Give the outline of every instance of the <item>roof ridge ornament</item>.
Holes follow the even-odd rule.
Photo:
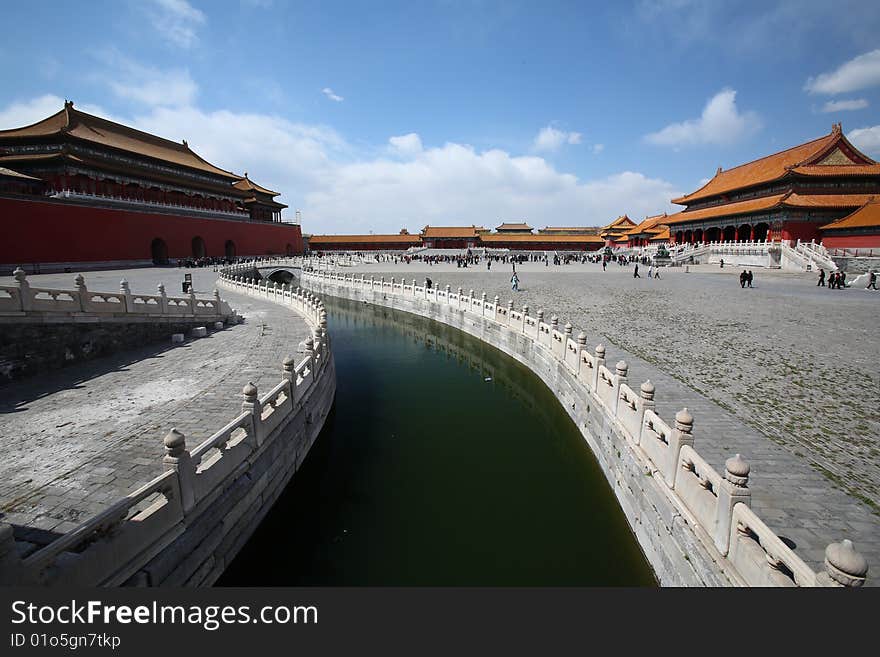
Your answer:
[[[832,134],[841,134],[842,132],[842,125],[839,121],[838,123],[833,123],[832,126]]]

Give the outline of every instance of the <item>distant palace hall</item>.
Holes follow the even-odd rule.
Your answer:
[[[761,240],[822,241],[826,247],[880,246],[880,224],[867,225],[865,221],[842,221],[880,195],[880,165],[856,149],[844,136],[840,124],[835,124],[828,135],[725,171],[719,168],[714,177],[701,188],[672,202],[686,206],[684,211],[665,217],[661,222],[669,226],[674,242]],[[864,217],[877,215],[863,212]]]
[[[30,126],[0,132],[0,211],[7,237],[0,249],[0,264],[10,265],[40,263],[162,264],[178,258],[214,256],[289,254],[302,252],[301,226],[282,222],[281,211],[288,206],[274,200],[278,193],[260,186],[247,177],[214,166],[192,151],[185,141],[179,144],[75,109],[70,101],[58,113]]]

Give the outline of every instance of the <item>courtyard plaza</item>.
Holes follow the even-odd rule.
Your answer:
[[[424,282],[426,276],[437,286],[500,297],[501,304],[513,299],[517,310],[528,304],[531,316],[544,309],[546,322],[556,313],[561,327],[567,322],[588,335],[588,345],[605,344],[607,363],[627,360],[631,385],[650,379],[656,385],[656,408],[662,417],[669,418],[686,406],[695,417],[694,432],[699,453],[720,473],[727,458],[738,452],[751,464],[752,507],[772,529],[794,543],[801,557],[816,570],[822,566],[826,544],[849,537],[875,570],[880,567],[880,416],[877,405],[880,353],[877,337],[880,293],[859,288],[836,290],[816,286],[818,272],[796,273],[752,267],[754,288],[740,288],[738,266],[701,265],[660,269],[661,279],[647,279],[648,266],[640,265],[640,278],[633,279],[633,265],[581,263],[555,266],[551,263],[518,263],[519,292],[510,291],[511,263],[493,262],[489,272],[484,262],[464,269],[454,263],[424,264],[363,263],[341,267],[340,272]]]
[[[307,324],[289,309],[270,302],[225,291],[220,294],[246,321],[172,347],[170,332],[166,342],[150,344],[0,387],[0,440],[5,458],[0,462],[0,520],[30,528],[30,538],[38,544],[71,529],[163,472],[164,437],[173,426],[184,432],[190,451],[240,412],[244,385],[253,381],[262,395],[282,379],[282,361],[289,353],[296,356],[301,344],[310,334]],[[181,285],[185,273],[191,273],[197,297],[211,297],[218,274],[210,269],[149,268],[120,271],[83,272],[90,291],[117,291],[124,277],[134,293],[156,293],[158,283],[164,283],[169,296],[182,296]],[[73,288],[75,273],[27,276],[33,287]],[[2,285],[14,284],[12,276],[3,276]]]

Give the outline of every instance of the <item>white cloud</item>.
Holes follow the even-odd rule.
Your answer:
[[[818,93],[831,95],[850,92],[874,86],[880,85],[880,48],[858,56],[846,62],[834,71],[809,78],[806,83],[804,88],[811,93]]]
[[[412,156],[416,155],[422,151],[422,143],[418,133],[411,133],[401,136],[393,136],[388,140],[394,153],[405,156]]]
[[[187,106],[194,102],[199,88],[186,69],[174,69],[164,70],[142,65],[123,56],[115,50],[107,50],[96,55],[105,65],[105,71],[94,76],[113,91],[115,95],[121,98],[150,106]]]
[[[829,101],[825,103],[822,109],[822,113],[828,113],[842,111],[858,110],[866,108],[869,104],[867,100],[863,99],[853,99],[851,100],[841,100]]]
[[[343,97],[336,94],[331,88],[327,87],[322,89],[322,92],[327,98],[336,102],[341,102],[345,99]]]
[[[604,144],[599,143],[592,145],[592,152],[597,155],[602,153],[603,152],[605,147]]]
[[[732,89],[723,89],[707,102],[700,117],[669,125],[657,132],[646,135],[644,139],[649,143],[656,145],[677,147],[704,144],[723,145],[731,144],[760,130],[761,122],[757,114],[751,111],[741,113],[736,106],[736,91]]]
[[[144,7],[150,20],[160,36],[175,45],[184,48],[190,48],[198,42],[197,28],[206,22],[205,14],[191,5],[185,0],[151,0],[151,7]]]
[[[558,171],[541,156],[515,155],[496,149],[481,151],[455,142],[427,149],[416,132],[390,138],[384,151],[373,148],[356,149],[330,127],[292,122],[278,116],[222,110],[208,111],[193,106],[149,106],[132,116],[111,116],[97,108],[86,110],[176,141],[186,139],[193,150],[218,166],[240,173],[247,171],[256,182],[282,192],[281,201],[304,211],[306,232],[397,232],[403,225],[414,231],[429,223],[483,224],[491,217],[516,216],[538,224],[603,225],[618,215],[643,216],[674,209],[669,201],[682,193],[667,181],[628,171],[593,180],[580,180],[574,175]],[[64,100],[50,95],[0,108],[0,127],[17,127],[43,118],[59,110]]]
[[[868,154],[875,156],[880,156],[880,125],[870,127],[855,129],[847,134],[847,138],[858,148]]]
[[[537,151],[555,151],[565,144],[573,145],[580,144],[582,139],[582,134],[577,132],[568,132],[560,130],[550,125],[540,129],[533,142],[533,149]]]

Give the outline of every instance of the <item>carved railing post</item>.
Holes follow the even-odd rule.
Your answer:
[[[740,502],[750,505],[751,495],[747,485],[751,466],[737,454],[725,461],[725,473],[718,491],[718,514],[716,523],[714,541],[721,554],[726,556],[729,549],[733,507]]]
[[[427,277],[424,282],[424,297],[427,301],[428,297],[428,282]]]
[[[641,402],[638,406],[637,422],[636,427],[641,427],[646,410],[654,410],[655,406],[654,398],[655,394],[655,385],[649,380],[647,380],[640,385],[640,394]],[[640,442],[640,432],[638,429],[632,437],[637,446]]]
[[[615,367],[615,374],[612,378],[613,388],[613,405],[611,409],[610,408],[612,415],[616,417],[619,403],[621,385],[627,382],[628,364],[623,360],[619,360]]]
[[[194,479],[196,470],[189,452],[186,448],[186,442],[185,435],[173,427],[163,439],[165,450],[163,460],[164,470],[176,470],[181,499],[180,503],[184,514],[188,513],[193,507],[195,503],[195,494]]]
[[[538,309],[536,317],[538,326],[539,328],[538,334],[540,334],[540,325],[544,322],[545,312],[543,308],[539,309]]]
[[[131,312],[133,311],[130,286],[126,279],[123,278],[120,282],[120,293],[122,297],[123,312]]]
[[[90,300],[88,296],[88,291],[83,274],[78,274],[75,278],[75,285],[79,301],[80,308],[82,312],[88,312]]]
[[[600,344],[595,347],[595,365],[592,378],[591,387],[596,392],[598,383],[598,375],[600,367],[605,365],[605,353],[606,353],[604,345]]]
[[[458,307],[460,310],[462,302],[461,296],[462,298],[462,287],[459,286],[457,289],[458,303]]]
[[[558,318],[554,313],[551,317],[551,338],[552,336],[552,332],[558,330],[558,326],[559,320]]]
[[[499,303],[500,299],[498,295],[495,295],[493,302],[494,306],[493,313],[493,318],[496,322],[498,321],[499,307]]]
[[[514,303],[513,299],[509,299],[507,306],[507,315],[506,322],[508,326],[512,326],[513,319],[512,316],[512,312],[514,307]]]
[[[188,302],[190,310],[190,313],[194,316],[196,315],[197,301],[194,290],[190,285],[189,292]]]
[[[258,389],[256,385],[250,382],[244,386],[242,392],[243,396],[242,411],[251,413],[252,419],[254,442],[255,447],[259,447],[265,439],[262,421],[262,406],[258,396]]]
[[[828,545],[825,552],[824,571],[817,574],[816,579],[817,586],[826,587],[863,587],[867,576],[868,564],[864,557],[856,551],[852,542],[847,538],[841,542]]]
[[[668,460],[665,465],[663,475],[666,482],[670,488],[674,488],[676,476],[679,471],[679,461],[681,449],[683,445],[688,445],[692,447],[694,444],[694,438],[692,434],[693,424],[693,418],[686,407],[675,414],[674,428],[669,437],[668,450]]]
[[[13,273],[14,278],[18,284],[19,288],[19,298],[21,310],[26,312],[32,310],[33,306],[33,301],[28,281],[27,281],[25,272],[18,266]]]
[[[223,303],[218,288],[213,288],[214,305],[215,311],[217,315],[223,315],[222,303]]]

